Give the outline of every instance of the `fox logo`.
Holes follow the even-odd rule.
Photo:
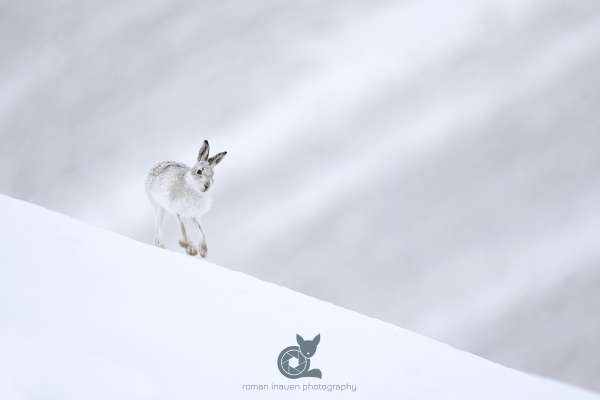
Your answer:
[[[320,334],[316,335],[312,340],[305,340],[297,333],[296,338],[298,346],[290,346],[283,349],[278,356],[277,363],[279,371],[286,377],[292,379],[296,379],[306,377],[322,378],[321,370],[317,369],[310,369],[310,359],[315,353],[320,340]]]

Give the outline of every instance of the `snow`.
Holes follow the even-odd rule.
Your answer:
[[[282,390],[292,384],[311,392],[336,397],[407,399],[532,399],[597,399],[596,395],[547,379],[535,377],[491,362],[411,332],[203,260],[161,249],[97,228],[22,201],[0,195],[1,230],[0,275],[0,398],[5,399],[172,399],[280,397]],[[279,375],[275,361],[280,350],[294,344],[296,332],[310,338],[320,332],[321,340],[310,366],[323,370],[323,379],[304,378],[293,382]],[[307,393],[299,391],[285,393],[302,399]],[[305,384],[324,385],[325,389],[304,387]]]

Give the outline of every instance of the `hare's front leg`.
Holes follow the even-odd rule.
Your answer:
[[[178,214],[177,213],[177,218],[179,222],[181,233],[183,238],[179,240],[179,245],[186,250],[187,254],[193,256],[197,255],[198,251],[191,245],[190,245],[186,230],[185,225],[180,215]]]
[[[165,212],[163,208],[159,206],[155,206],[155,228],[154,241],[154,245],[161,248],[165,247],[161,240],[162,226],[164,220]]]
[[[205,257],[207,256],[207,250],[206,237],[202,228],[197,218],[193,218],[193,220],[198,229],[200,233],[201,239],[200,237],[199,250],[200,256],[204,258]]]

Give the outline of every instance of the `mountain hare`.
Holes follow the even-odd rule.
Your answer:
[[[207,253],[206,238],[199,221],[202,216],[209,211],[211,204],[209,190],[213,182],[214,168],[224,157],[228,152],[221,152],[209,158],[209,143],[205,140],[200,148],[196,162],[192,168],[181,163],[170,161],[164,161],[157,164],[150,170],[146,182],[146,192],[155,209],[156,217],[154,244],[159,247],[164,247],[161,238],[161,231],[164,218],[166,212],[176,215],[182,235],[179,245],[184,248],[189,255],[194,256],[198,254],[202,257],[206,257]],[[198,249],[188,241],[185,222],[192,222],[198,229],[201,237]]]

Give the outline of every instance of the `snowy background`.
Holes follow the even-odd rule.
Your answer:
[[[167,1],[23,1],[0,2],[0,191],[146,242],[151,240],[153,217],[142,186],[151,164],[168,158],[191,163],[203,138],[209,139],[214,150],[230,152],[215,174],[215,208],[205,219],[211,261],[428,335],[504,364],[600,391],[600,295],[600,73],[600,2],[595,0],[423,1]]]

